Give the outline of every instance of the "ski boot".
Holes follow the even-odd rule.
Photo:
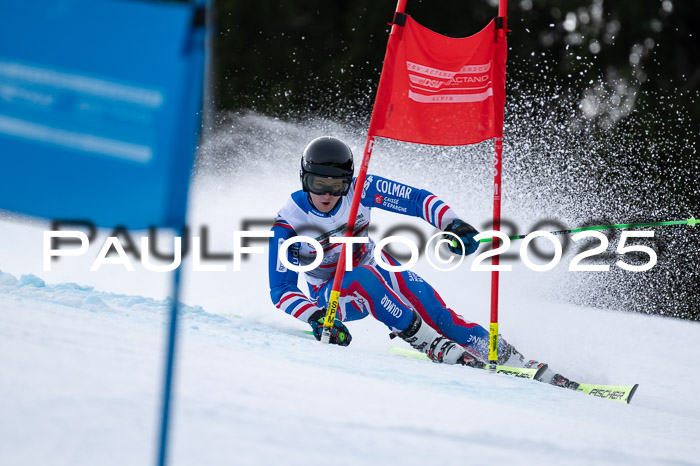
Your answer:
[[[482,368],[485,364],[468,353],[463,347],[451,340],[441,335],[434,329],[425,323],[417,312],[414,311],[412,321],[406,329],[397,335],[407,342],[415,349],[426,354],[434,363],[459,364],[473,367]]]
[[[523,355],[499,335],[499,342],[498,359],[497,364],[511,367],[524,368],[540,368],[546,365],[545,363],[541,363],[535,360],[526,360]]]
[[[577,390],[579,386],[579,383],[568,379],[560,374],[555,373],[549,383],[556,386],[564,388],[572,389],[573,390]]]
[[[512,345],[499,336],[499,351],[498,364],[507,366],[523,368],[540,368],[546,365],[535,360],[526,360],[523,355],[516,350]],[[537,381],[550,384],[555,386],[577,390],[580,384],[571,380],[555,372],[547,367],[540,373],[536,379]]]

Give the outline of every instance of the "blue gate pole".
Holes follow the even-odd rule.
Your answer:
[[[158,466],[165,466],[167,459],[168,433],[170,409],[170,403],[172,391],[172,385],[177,338],[178,318],[178,308],[180,285],[180,280],[182,264],[175,269],[173,276],[173,293],[170,314],[167,357],[165,365],[165,372],[163,389],[162,408],[162,417],[160,441],[160,445],[158,457]],[[183,230],[179,231],[179,236],[184,239]]]
[[[173,287],[168,338],[168,346],[163,387],[162,410],[162,419],[160,437],[160,444],[158,456],[158,466],[167,466],[169,420],[170,416],[172,388],[174,375],[175,354],[177,345],[178,323],[178,308],[180,289],[182,264],[175,269],[173,276]],[[203,87],[206,98],[201,105],[201,110],[207,124],[211,121],[207,108],[211,94],[209,75],[211,60],[210,55],[212,38],[209,32],[211,28],[213,11],[211,7],[211,0],[194,0],[197,7],[197,13],[204,12],[204,24],[194,24],[199,27],[204,26],[206,33],[203,39],[205,43],[204,61],[200,64],[205,68],[203,79],[205,83],[198,83]],[[186,213],[186,203],[182,213],[182,225],[179,229],[178,234],[184,240]],[[198,138],[200,134],[198,130]]]

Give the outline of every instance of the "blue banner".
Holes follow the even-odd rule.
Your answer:
[[[131,229],[158,227],[179,227],[184,224],[189,180],[201,119],[204,60],[204,25],[194,3],[161,3],[119,0],[35,0],[0,2],[0,208],[51,219],[82,219],[104,227],[124,226]]]

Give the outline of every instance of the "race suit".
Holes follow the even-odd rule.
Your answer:
[[[421,218],[442,231],[457,217],[453,210],[439,198],[430,192],[373,175],[366,175],[353,236],[369,238],[369,243],[353,245],[353,270],[344,274],[336,318],[346,322],[363,318],[370,314],[395,333],[405,330],[411,322],[413,309],[434,329],[486,360],[488,351],[488,331],[479,325],[468,321],[447,307],[437,292],[417,274],[411,271],[391,272],[379,267],[374,258],[375,243],[367,235],[372,207]],[[328,242],[330,237],[342,237],[345,231],[356,180],[350,190],[329,213],[323,213],[314,208],[306,192],[300,191],[293,193],[279,212],[272,228],[274,235],[269,242],[269,278],[271,299],[276,307],[305,322],[318,310],[327,306],[342,245]],[[286,267],[280,260],[279,249],[285,240],[299,235],[314,238],[323,247],[323,259],[317,267],[302,273],[311,293],[308,297],[298,289],[298,273]],[[288,263],[296,265],[309,265],[316,259],[317,253],[313,246],[306,242],[292,244],[286,252]],[[395,266],[400,264],[383,250],[382,258],[387,263]]]

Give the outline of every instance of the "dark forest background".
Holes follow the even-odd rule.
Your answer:
[[[697,136],[700,132],[700,33],[694,33],[700,23],[700,0],[510,0],[508,10],[508,37],[506,139],[516,140],[523,124],[542,126],[541,132],[526,135],[543,151],[552,151],[548,166],[556,175],[567,171],[588,174],[567,179],[569,193],[583,193],[593,186],[606,186],[611,198],[621,188],[635,206],[609,203],[602,197],[587,203],[578,199],[570,200],[590,217],[631,221],[652,221],[687,218],[700,213],[700,168],[696,156]],[[229,124],[230,115],[250,111],[290,120],[319,116],[367,128],[396,0],[215,0],[211,18],[214,24],[211,94],[219,125]],[[631,308],[643,312],[656,312],[700,320],[696,282],[700,282],[700,237],[698,227],[672,230],[664,243],[675,256],[624,286],[600,284],[598,293],[581,293],[598,301],[585,303],[608,305],[605,296],[624,297],[628,286],[647,291],[645,300],[637,300]],[[446,36],[461,37],[476,33],[497,14],[497,0],[408,0],[406,12],[420,23]],[[526,164],[536,165],[543,161],[523,154],[512,163],[527,176]],[[645,180],[642,187],[630,173],[636,173]]]
[[[697,136],[700,132],[700,33],[693,33],[700,21],[700,0],[510,0],[508,9],[509,53],[507,68],[507,99],[517,106],[523,92],[528,92],[547,81],[568,104],[573,101],[580,107],[582,120],[604,138],[606,131],[634,132],[641,138],[656,134],[677,142],[668,161],[653,161],[662,168],[664,163],[690,170],[691,177],[682,183],[696,184],[700,172],[695,157]],[[253,110],[267,115],[289,118],[319,115],[367,126],[381,69],[391,21],[396,4],[396,0],[215,0],[213,19],[215,24],[212,103],[217,110]],[[498,0],[409,0],[405,11],[422,24],[446,36],[461,37],[476,33],[497,14]],[[670,169],[667,186],[676,194],[687,196],[689,205],[700,206],[700,195],[673,179],[675,171]],[[651,160],[658,156],[642,151],[637,156]],[[561,105],[554,98],[547,105]]]
[[[214,18],[218,30],[215,37],[215,90],[217,107],[226,109],[249,108],[268,114],[288,114],[292,112],[333,112],[339,101],[368,115],[381,68],[391,19],[396,5],[395,0],[256,0],[216,0]],[[531,57],[545,55],[556,63],[551,76],[574,87],[583,94],[585,82],[603,77],[607,82],[622,79],[643,92],[642,99],[661,94],[696,95],[700,81],[700,34],[692,34],[700,22],[700,0],[612,0],[510,0],[509,5],[509,65],[526,63]],[[406,12],[424,25],[447,36],[460,37],[477,32],[497,13],[497,0],[408,0]],[[696,120],[700,122],[700,103],[694,97],[688,106]]]

